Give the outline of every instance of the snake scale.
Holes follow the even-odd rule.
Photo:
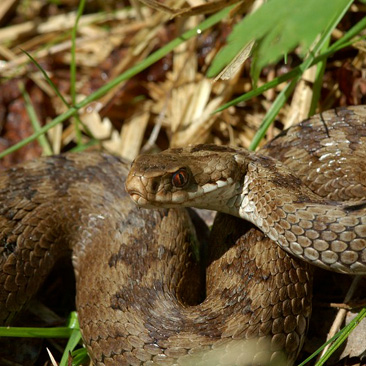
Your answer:
[[[121,159],[104,154],[68,154],[38,159],[0,172],[0,324],[9,324],[35,293],[55,263],[66,255],[72,255],[77,291],[76,302],[83,339],[95,365],[292,365],[303,343],[311,311],[311,268],[306,262],[341,272],[363,275],[366,271],[366,106],[335,109],[313,117],[285,131],[254,155],[242,149],[204,145],[166,151],[156,155],[144,155],[136,159],[127,178],[130,165]],[[182,206],[202,207],[223,212],[216,218],[207,247],[198,245],[190,215]],[[139,205],[165,207],[155,210],[138,209],[124,188]],[[249,225],[242,218],[254,223],[260,230]]]

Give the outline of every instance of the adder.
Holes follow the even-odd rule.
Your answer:
[[[169,150],[156,155],[142,155],[135,160],[127,178],[128,164],[121,159],[103,154],[70,154],[40,159],[3,171],[0,177],[0,322],[8,324],[35,293],[55,262],[72,251],[77,290],[76,301],[83,338],[95,365],[245,365],[292,364],[303,343],[311,311],[311,268],[306,262],[343,273],[362,274],[366,273],[366,178],[366,106],[339,108],[316,116],[284,132],[256,154],[237,148],[205,145]],[[224,212],[215,221],[208,246],[198,244],[189,215],[183,206],[201,207]],[[161,208],[157,210],[138,209],[128,195],[140,206]],[[245,219],[259,228],[248,228]],[[202,274],[202,263],[207,273]]]

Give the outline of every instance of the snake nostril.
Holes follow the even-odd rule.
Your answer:
[[[153,180],[151,184],[151,189],[154,193],[155,192],[158,190],[159,186],[159,182],[155,180]]]

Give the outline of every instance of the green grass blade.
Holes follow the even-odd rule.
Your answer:
[[[100,145],[100,141],[96,139],[92,139],[86,143],[82,144],[83,145],[78,145],[71,149],[70,148],[70,152],[80,152],[85,150],[91,147],[95,146]]]
[[[85,0],[80,0],[75,21],[75,23],[72,29],[71,36],[71,51],[70,74],[70,85],[71,89],[70,92],[73,106],[74,105],[76,104],[76,43],[77,33],[79,21],[83,13],[85,6]]]
[[[69,355],[75,348],[79,343],[81,339],[81,334],[79,330],[73,330],[72,333],[64,350],[63,355],[60,362],[60,366],[68,366],[68,363]]]
[[[72,332],[68,327],[39,328],[36,327],[0,327],[0,337],[14,337],[37,338],[69,338]]]
[[[313,87],[313,91],[308,117],[309,117],[315,114],[320,97],[323,83],[323,78],[325,70],[327,63],[327,58],[322,59],[317,65],[315,79]],[[325,53],[329,46],[330,39],[329,37],[327,41],[324,45],[322,49]]]
[[[77,366],[82,365],[89,364],[90,363],[90,359],[88,355],[87,350],[84,348],[80,348],[72,352],[72,356],[73,358],[72,362],[72,366]],[[89,360],[89,363],[88,362]]]
[[[80,330],[77,314],[76,312],[71,312],[69,318],[68,317],[67,327],[72,330],[67,344],[64,350],[62,358],[60,364],[60,366],[66,366],[68,365],[69,355],[75,348],[79,343],[81,339],[81,335]]]
[[[56,86],[50,78],[47,73],[36,60],[37,59],[34,59],[32,55],[26,51],[22,49],[21,50],[22,52],[27,55],[27,56],[32,62],[39,70],[43,75],[45,79],[48,83],[52,89],[55,93],[65,105],[69,108],[70,106],[62,94],[61,94]]]
[[[33,128],[36,133],[38,132],[41,127],[38,118],[31,101],[30,97],[25,88],[23,84],[24,83],[20,83],[19,88],[25,101],[25,106],[29,117]],[[53,152],[50,145],[49,144],[45,135],[41,135],[37,138],[39,143],[42,148],[44,155],[52,155]]]
[[[330,339],[326,342],[314,352],[307,358],[301,363],[297,366],[304,366],[309,362],[314,359],[317,355],[321,353],[322,350],[327,346],[336,340],[339,336],[339,332],[336,334]]]
[[[336,48],[349,42],[352,38],[357,36],[358,35],[365,29],[366,29],[366,17],[362,19],[343,35],[343,37],[336,41],[330,48]],[[365,39],[364,35],[361,39]],[[349,43],[352,44],[353,42]]]
[[[285,103],[286,101],[292,93],[297,83],[300,76],[298,76],[290,82],[281,92],[271,106],[263,120],[259,128],[251,142],[249,149],[254,151],[257,147],[260,142],[265,135],[269,127],[273,122],[277,115],[278,115],[279,111]]]
[[[76,43],[77,33],[79,21],[83,13],[85,6],[85,0],[80,0],[78,8],[75,23],[72,29],[71,36],[71,51],[70,74],[70,92],[73,106],[76,104],[76,72],[77,68],[76,63]],[[74,122],[77,144],[78,145],[82,145],[82,138],[80,126],[80,122],[79,118],[75,118]]]

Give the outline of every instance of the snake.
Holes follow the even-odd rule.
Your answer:
[[[158,154],[138,156],[132,164],[120,158],[103,153],[69,153],[30,161],[0,172],[0,324],[11,325],[37,292],[55,263],[71,255],[76,281],[76,304],[83,341],[95,366],[137,365],[292,365],[303,345],[311,314],[312,282],[312,265],[343,273],[363,275],[366,269],[366,106],[338,108],[316,115],[284,131],[256,153],[240,148],[207,144],[169,149]],[[208,238],[199,232],[202,223],[187,206],[219,211]]]

